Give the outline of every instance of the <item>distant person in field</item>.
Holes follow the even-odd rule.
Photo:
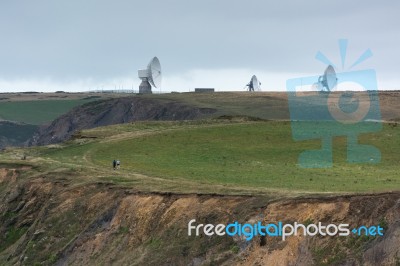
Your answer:
[[[117,163],[117,162],[114,158],[113,163],[113,168],[115,171]]]
[[[120,169],[120,161],[118,159],[116,162],[117,169]]]

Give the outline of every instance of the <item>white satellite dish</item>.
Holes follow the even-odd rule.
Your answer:
[[[314,88],[318,88],[318,90],[325,91],[330,91],[335,87],[337,83],[337,79],[335,71],[333,67],[334,66],[329,65],[326,69],[323,76],[321,76],[318,78],[318,82],[313,85]]]
[[[260,83],[255,75],[253,75],[250,81],[246,86],[246,88],[247,86],[249,91],[260,91],[261,89],[260,87],[261,83]]]
[[[158,58],[154,57],[149,63],[146,69],[140,70],[138,70],[138,76],[142,81],[139,87],[139,93],[152,93],[151,86],[151,85],[156,88],[160,88],[161,86],[162,75],[161,66]]]

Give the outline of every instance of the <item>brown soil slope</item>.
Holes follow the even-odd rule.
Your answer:
[[[387,265],[397,265],[400,261],[400,193],[390,193],[374,195],[343,196],[319,198],[302,198],[271,201],[266,198],[191,194],[187,195],[151,193],[142,193],[105,183],[99,183],[76,186],[66,179],[57,178],[56,174],[40,174],[32,179],[21,178],[24,168],[4,166],[0,169],[0,213],[0,260],[2,265],[182,265]],[[243,238],[192,236],[187,236],[187,222],[194,218],[199,223],[255,222],[260,221],[269,222],[320,221],[324,223],[349,223],[353,225],[382,225],[386,229],[384,237],[292,237],[285,241],[275,238],[255,238],[247,243]]]

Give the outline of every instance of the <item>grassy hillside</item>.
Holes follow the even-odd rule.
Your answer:
[[[88,100],[81,99],[77,100],[42,100],[26,101],[0,102],[0,119],[20,122],[33,125],[38,125],[50,122],[59,116],[67,112],[74,107],[88,102]]]
[[[367,134],[362,136],[360,142],[372,144],[382,151],[382,162],[378,164],[350,164],[346,162],[346,146],[344,138],[335,138],[334,143],[334,167],[322,169],[305,169],[298,166],[297,159],[300,152],[310,149],[318,149],[321,143],[317,140],[298,142],[291,140],[290,122],[245,122],[213,121],[209,120],[193,122],[144,122],[106,127],[83,131],[79,138],[64,145],[35,148],[25,151],[31,154],[31,160],[42,163],[42,167],[60,168],[65,167],[91,175],[91,179],[137,186],[148,191],[160,191],[190,192],[255,193],[271,192],[310,193],[374,192],[400,189],[399,162],[395,146],[400,141],[400,128],[385,125],[383,131],[376,134]],[[111,164],[113,159],[121,159],[122,166],[120,170],[112,171]]]

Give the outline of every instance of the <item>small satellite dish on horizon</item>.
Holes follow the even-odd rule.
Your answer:
[[[329,65],[324,72],[324,75],[319,77],[317,82],[313,84],[312,88],[321,91],[325,91],[329,92],[336,86],[337,82],[337,78],[336,73],[332,65]]]
[[[255,75],[253,75],[250,81],[245,87],[248,87],[248,91],[261,91],[260,84],[261,86],[261,81],[260,83]]]
[[[161,86],[162,75],[161,66],[158,58],[154,57],[149,63],[146,69],[140,70],[138,70],[138,76],[142,81],[140,85],[139,86],[139,93],[152,93],[151,87],[160,88]]]

